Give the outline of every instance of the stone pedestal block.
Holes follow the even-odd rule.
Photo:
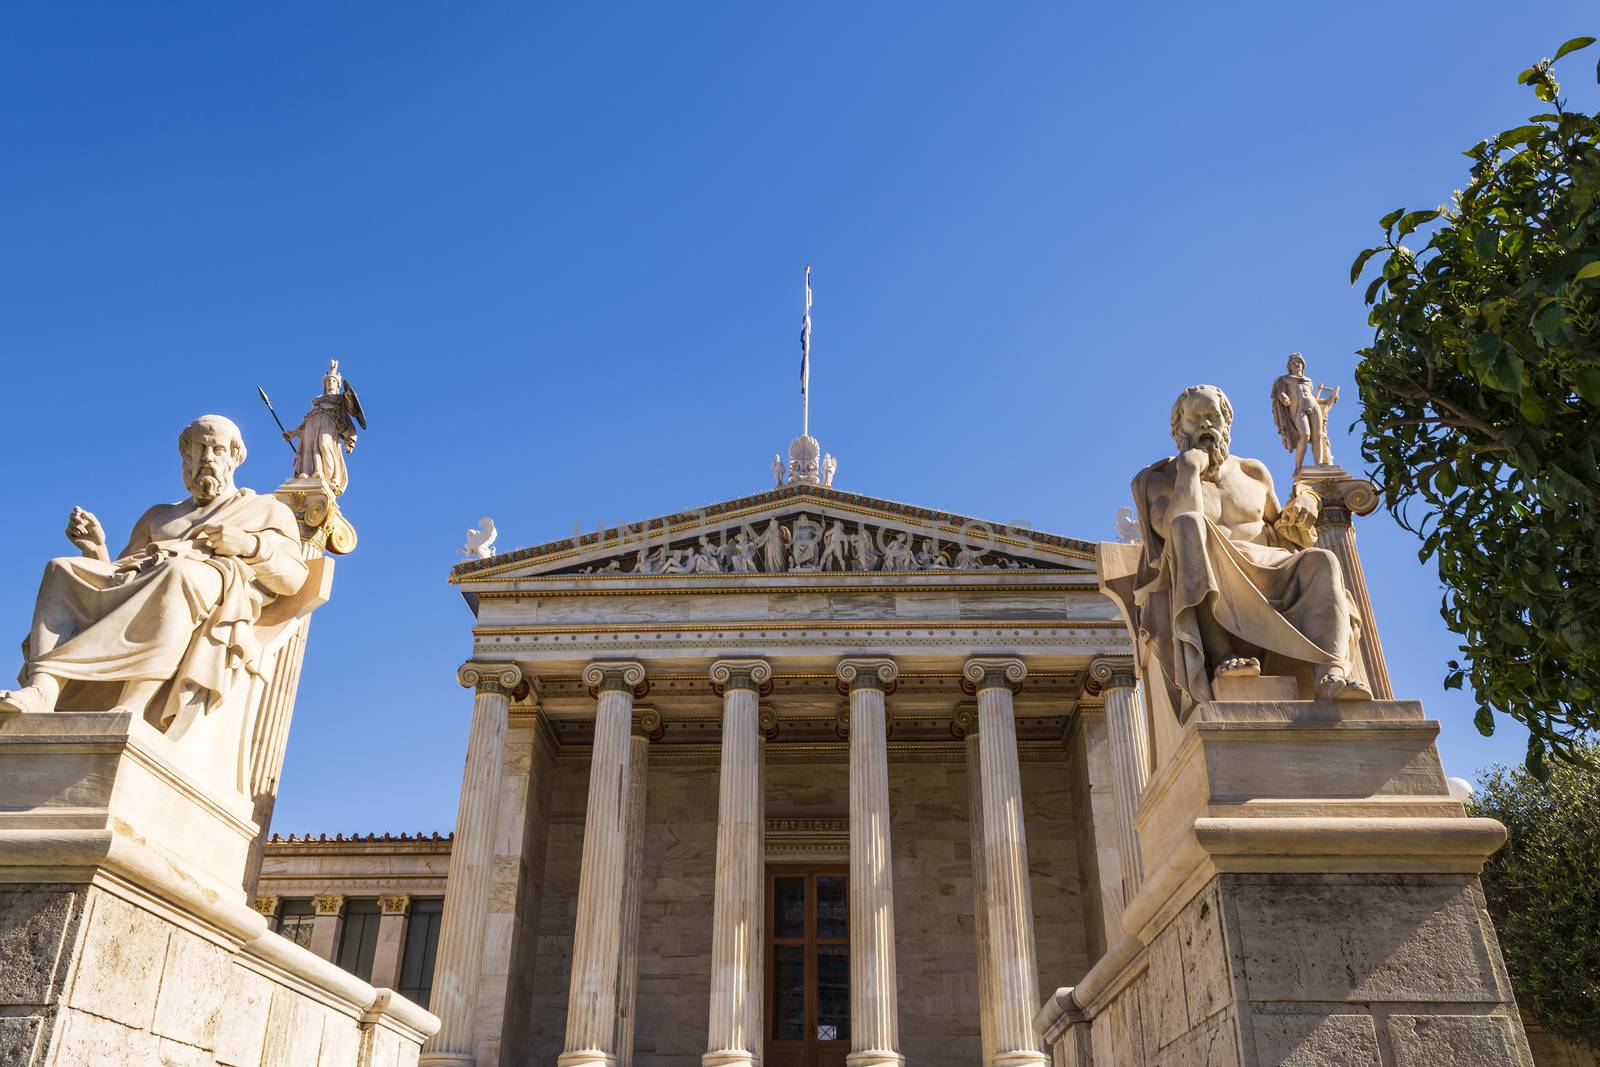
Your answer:
[[[1035,1020],[1060,1065],[1146,1067],[1189,1064],[1229,1067],[1340,1064],[1532,1067],[1531,1058],[1477,876],[1483,862],[1504,840],[1504,829],[1491,820],[1469,818],[1449,794],[1433,743],[1437,730],[1415,702],[1214,702],[1198,705],[1172,757],[1151,779],[1137,819],[1146,883],[1124,911],[1124,935],[1075,987],[1058,990]]]
[[[268,919],[247,907],[240,884],[256,829],[247,797],[188,776],[176,743],[128,712],[56,713],[0,716],[0,1061],[8,1065],[201,1063],[261,1067],[269,1064],[394,1065],[414,1063],[421,1043],[439,1025],[433,1016],[387,990],[378,990],[268,930]]]

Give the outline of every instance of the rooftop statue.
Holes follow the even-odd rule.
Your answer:
[[[336,495],[342,494],[348,483],[348,472],[344,456],[353,452],[357,439],[356,426],[366,429],[365,417],[356,392],[340,373],[337,360],[331,360],[329,369],[323,380],[323,392],[313,399],[311,409],[296,429],[284,431],[284,437],[297,449],[293,472],[297,478],[322,478]]]
[[[1178,454],[1148,466],[1132,481],[1142,543],[1134,596],[1138,630],[1148,635],[1168,681],[1190,698],[1181,704],[1211,700],[1216,678],[1260,676],[1264,661],[1272,674],[1306,676],[1318,698],[1371,699],[1370,690],[1351,675],[1359,632],[1357,608],[1346,589],[1338,560],[1331,552],[1314,547],[1319,499],[1311,490],[1299,489],[1280,507],[1268,469],[1258,460],[1233,457],[1229,451],[1233,411],[1226,396],[1213,385],[1186,388],[1172,407],[1171,430]]]
[[[479,527],[468,529],[465,545],[457,551],[468,558],[485,559],[494,555],[497,531],[492,518],[485,516],[479,519]]]
[[[1301,353],[1292,353],[1287,360],[1286,373],[1275,379],[1271,388],[1271,403],[1273,420],[1285,448],[1295,455],[1295,472],[1302,470],[1309,447],[1313,464],[1331,467],[1333,458],[1327,435],[1328,412],[1340,397],[1338,387],[1316,386],[1305,374],[1305,361]]]
[[[49,712],[59,706],[96,710],[115,706],[139,714],[166,730],[177,721],[180,734],[190,721],[218,707],[246,673],[256,673],[261,649],[252,629],[267,603],[298,591],[308,577],[296,520],[284,502],[234,486],[234,474],[247,455],[240,429],[226,417],[205,414],[183,430],[178,441],[187,500],[153,506],[135,523],[127,546],[114,560],[108,553],[105,531],[93,514],[74,507],[65,532],[82,556],[54,558],[46,565],[25,650],[20,690],[0,692],[0,712]],[[93,687],[116,687],[99,699]]]

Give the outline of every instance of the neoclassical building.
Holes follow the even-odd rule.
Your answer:
[[[422,1003],[442,1021],[422,1064],[612,1067],[1024,1064],[1531,1063],[1475,872],[1500,839],[1449,795],[1420,706],[1389,698],[1374,627],[1361,668],[1381,699],[1358,703],[1278,700],[1208,704],[1182,725],[1152,716],[1103,545],[835,490],[802,449],[773,491],[460,564],[450,577],[470,608],[471,653],[457,677],[471,694],[468,748],[453,839],[277,840],[267,846],[255,905],[310,948]],[[1322,533],[1359,576],[1346,504],[1329,491]],[[1454,1044],[1476,1042],[1458,1059],[1417,1057]]]

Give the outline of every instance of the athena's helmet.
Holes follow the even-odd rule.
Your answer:
[[[330,367],[323,380],[324,395],[340,395],[343,391],[343,380],[338,368],[338,360],[330,360]]]

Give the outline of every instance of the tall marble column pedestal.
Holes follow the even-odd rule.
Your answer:
[[[1200,704],[1182,729],[1180,743],[1152,777],[1136,819],[1145,883],[1123,912],[1124,937],[1074,987],[1059,989],[1034,1020],[1060,1065],[1262,1067],[1291,1064],[1451,1065],[1455,1067],[1531,1067],[1526,1041],[1477,877],[1483,862],[1504,840],[1504,829],[1493,820],[1469,818],[1449,794],[1433,743],[1438,728],[1414,701],[1243,701]]]
[[[269,930],[267,918],[248,907],[241,882],[256,831],[250,799],[238,790],[220,788],[182,745],[130,713],[114,711],[0,715],[0,1062],[10,1067],[77,1064],[146,1066],[159,1063],[323,1064],[352,1067],[414,1061],[422,1042],[438,1028],[438,1019],[388,990],[375,988]]]

